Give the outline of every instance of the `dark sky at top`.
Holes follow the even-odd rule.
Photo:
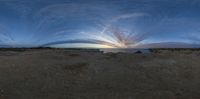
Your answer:
[[[200,44],[200,0],[0,0],[0,46],[25,47],[40,46],[42,45],[60,47],[125,47],[123,46],[133,47],[141,45],[156,44],[160,45],[167,44],[181,45],[187,44],[196,45]]]

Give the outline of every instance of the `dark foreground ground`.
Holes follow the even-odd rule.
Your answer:
[[[20,50],[10,51],[0,50],[0,99],[200,99],[200,50],[155,50],[154,53],[148,54],[140,54],[120,53],[116,54],[110,53],[104,54],[100,52],[84,51],[75,50],[71,51],[70,50],[48,49],[31,49],[27,50]]]

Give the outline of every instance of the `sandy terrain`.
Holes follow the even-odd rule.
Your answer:
[[[50,49],[41,50],[39,49],[32,50],[12,51],[0,51],[0,99],[200,99],[200,51],[162,51],[156,51],[156,53],[146,54],[120,53],[116,54],[110,53],[104,54],[100,52],[73,51]]]

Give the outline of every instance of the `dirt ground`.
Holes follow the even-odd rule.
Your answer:
[[[75,51],[66,50],[44,49],[46,50],[34,49],[36,50],[12,51],[0,51],[0,99],[200,99],[200,51],[162,51],[155,53],[142,54],[126,53],[120,53],[116,54],[112,53],[91,52],[74,50]]]

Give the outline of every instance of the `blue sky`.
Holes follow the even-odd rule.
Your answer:
[[[153,47],[154,44],[159,45],[166,45],[165,48],[171,44],[175,46],[172,47],[181,47],[185,44],[188,47],[193,47],[200,44],[200,11],[200,0],[0,0],[0,46],[21,47],[50,46],[57,47],[92,47],[96,48],[103,47],[135,47],[151,45]]]

